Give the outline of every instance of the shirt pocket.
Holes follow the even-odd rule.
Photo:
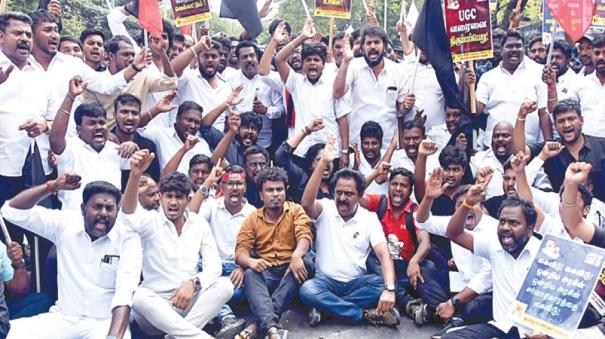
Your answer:
[[[108,263],[104,262],[101,262],[100,265],[99,273],[97,281],[98,286],[108,289],[114,289],[115,287],[117,268],[119,259],[113,258],[112,262]]]
[[[398,96],[398,90],[396,86],[390,86],[386,88],[385,100],[385,104],[387,107],[392,108],[396,107],[397,100]]]

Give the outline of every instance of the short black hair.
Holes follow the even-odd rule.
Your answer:
[[[460,165],[465,170],[468,164],[468,159],[465,151],[460,149],[453,145],[447,145],[442,151],[439,155],[439,163],[442,168],[446,168],[450,165]]]
[[[79,105],[76,109],[74,115],[74,119],[77,126],[81,126],[82,122],[82,118],[85,116],[90,117],[100,117],[107,118],[107,113],[103,107],[99,103],[95,102],[90,102],[88,103],[84,103]]]
[[[105,35],[101,30],[93,28],[86,28],[80,35],[80,40],[84,45],[84,43],[87,38],[87,37],[96,35],[101,37],[104,42],[105,40]]]
[[[233,165],[229,165],[222,170],[226,173],[230,173],[243,174],[245,177],[245,170],[241,166],[231,164]]]
[[[21,12],[20,12],[11,11],[0,14],[0,31],[5,32],[6,27],[9,25],[9,20],[14,20],[24,22],[29,25],[32,26],[32,19],[27,15]]]
[[[229,38],[222,36],[216,36],[211,39],[220,43],[223,50],[227,52],[229,52],[230,48],[230,44],[231,42]]]
[[[553,117],[553,120],[557,121],[556,120],[558,115],[574,111],[575,112],[580,116],[582,115],[581,110],[580,104],[576,100],[570,99],[566,99],[558,102],[554,109],[552,113]]]
[[[381,142],[382,142],[383,136],[383,130],[381,126],[377,122],[373,121],[366,121],[361,127],[360,135],[360,139],[362,140],[369,137],[376,138]]]
[[[269,35],[272,36],[275,31],[277,28],[277,27],[282,20],[278,19],[275,19],[270,23],[269,28]],[[285,27],[284,27],[289,36],[290,35],[292,31],[291,26],[288,21],[285,21]]]
[[[63,42],[67,41],[72,42],[76,44],[82,49],[82,42],[77,38],[73,36],[68,35],[64,35],[63,37],[62,35],[59,41],[59,47]]]
[[[106,42],[105,47],[106,51],[113,54],[117,53],[119,50],[119,46],[120,42],[122,42],[132,46],[132,42],[126,37],[122,35],[115,35],[110,39]]]
[[[240,114],[240,127],[250,127],[257,130],[257,132],[260,132],[262,128],[263,124],[262,118],[260,115],[253,112],[245,112]]]
[[[531,39],[528,44],[528,48],[531,49],[533,45],[539,42],[542,43],[542,38],[541,34],[538,34]]]
[[[178,41],[184,43],[185,41],[185,37],[183,33],[177,30],[174,34],[173,41]]]
[[[388,38],[385,32],[381,27],[375,26],[365,25],[361,30],[361,45],[363,45],[367,36],[379,36],[385,46],[385,50],[388,43]]]
[[[581,198],[585,206],[590,206],[594,197],[594,195],[590,191],[585,184],[581,184],[579,185],[578,186],[578,191],[580,192]],[[566,187],[562,185],[559,194],[560,200]]]
[[[502,43],[502,39],[506,34],[506,33],[503,29],[499,28],[494,28],[492,32],[492,40],[498,43]]]
[[[344,168],[337,171],[334,175],[331,181],[330,186],[330,190],[334,196],[335,186],[338,180],[343,179],[351,179],[355,180],[357,192],[359,196],[362,196],[365,190],[366,186],[366,181],[364,176],[358,171],[347,168]]]
[[[32,21],[32,30],[35,30],[40,24],[45,23],[53,23],[58,24],[58,22],[57,17],[46,10],[44,9],[39,9],[30,13],[30,17]]]
[[[117,113],[118,104],[127,105],[134,105],[138,106],[139,112],[139,114],[142,106],[141,101],[141,100],[135,96],[131,94],[127,93],[123,93],[123,94],[118,95],[115,99],[113,103],[114,108],[114,112]]]
[[[116,201],[116,206],[120,202],[122,195],[119,189],[112,184],[108,182],[104,181],[92,181],[85,185],[84,189],[82,193],[82,201],[84,205],[88,202],[93,195],[101,193],[106,193],[112,195]]]
[[[283,182],[286,188],[288,184],[288,176],[285,170],[280,167],[266,167],[259,172],[257,176],[257,184],[261,191],[264,183],[268,181],[279,181]]]
[[[351,36],[351,40],[353,44],[354,42],[354,41],[360,37],[360,33],[361,31],[360,29],[356,29],[352,32]]]
[[[504,200],[498,210],[498,216],[500,216],[503,209],[510,207],[520,207],[524,214],[527,224],[528,225],[535,226],[537,219],[537,212],[534,206],[530,203],[518,197],[514,196],[513,197],[509,197]]]
[[[205,164],[210,168],[208,169],[212,169],[213,165],[211,159],[211,158],[203,154],[197,154],[191,158],[189,162],[189,169],[190,169],[194,166],[200,164]]]
[[[332,46],[334,46],[334,45],[337,40],[341,40],[344,39],[345,35],[345,33],[343,32],[337,32],[332,38]]]
[[[327,50],[325,45],[318,42],[311,42],[307,43],[304,43],[302,47],[301,54],[301,58],[303,62],[306,58],[307,58],[314,55],[318,55],[324,63],[326,62],[327,54]]]
[[[409,170],[405,168],[401,167],[393,169],[392,169],[389,174],[389,182],[393,180],[395,176],[401,175],[408,178],[409,183],[411,188],[413,187],[415,183],[414,174]]]
[[[502,38],[501,41],[502,46],[504,46],[504,45],[509,38],[515,38],[521,40],[521,42],[523,45],[525,44],[523,35],[519,32],[515,30],[509,30],[511,31],[507,31]]]
[[[564,55],[565,55],[567,59],[571,59],[572,55],[572,49],[570,45],[565,41],[561,40],[556,40],[551,45],[554,50],[559,50]]]
[[[244,162],[246,162],[249,155],[262,154],[265,158],[265,159],[268,163],[270,159],[270,156],[266,149],[263,148],[257,145],[253,145],[249,147],[244,151],[243,156]]]
[[[191,101],[184,101],[184,102],[180,104],[177,110],[177,115],[175,116],[180,117],[185,111],[192,110],[196,110],[201,114],[203,114],[203,110],[202,106],[201,106],[195,102]]]
[[[605,34],[601,34],[594,38],[594,39],[592,42],[592,47],[595,48],[600,48],[605,47]]]
[[[325,148],[325,143],[316,143],[308,148],[308,149],[304,156],[304,162],[307,170],[309,170],[310,169],[313,162],[319,152]]]
[[[244,40],[239,42],[237,46],[235,48],[234,52],[237,58],[239,59],[240,55],[240,49],[244,48],[251,47],[253,48],[256,55],[257,59],[260,59],[260,52],[256,44],[251,41],[247,40]]]
[[[188,196],[193,189],[193,185],[190,178],[186,175],[180,172],[176,171],[170,173],[161,179],[159,185],[160,192],[163,194],[167,192],[174,192],[179,195],[183,195]]]
[[[422,129],[421,130],[423,135],[426,135],[424,123],[421,122],[421,121],[414,119],[416,120],[405,121],[403,126],[403,130],[410,130],[414,128]]]

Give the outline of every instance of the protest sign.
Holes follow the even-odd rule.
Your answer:
[[[595,0],[595,15],[593,16],[592,25],[593,26],[605,27],[605,0]]]
[[[210,19],[212,16],[209,5],[208,0],[171,0],[173,10],[175,19],[175,23],[177,27],[186,25],[201,21]]]
[[[493,58],[490,12],[488,0],[447,0],[445,8],[446,27],[452,56],[454,62],[461,62],[469,60]]]
[[[594,8],[592,0],[546,0],[546,4],[548,8],[568,36],[574,41],[578,41],[585,33],[589,28],[592,23],[594,12]]]
[[[554,22],[554,18],[547,5],[546,4],[546,0],[544,0],[542,8],[543,8],[542,31],[542,43],[545,45],[550,44],[553,40],[552,35],[552,31]],[[565,39],[565,32],[559,29],[555,33],[555,40],[560,40]]]
[[[577,328],[583,315],[603,267],[605,259],[605,250],[573,241],[560,238],[550,235],[546,235],[518,293],[512,308],[513,319],[523,333],[541,332],[554,338],[569,338]]]
[[[351,19],[351,0],[315,0],[315,8],[314,15],[322,17],[329,17],[345,19]]]

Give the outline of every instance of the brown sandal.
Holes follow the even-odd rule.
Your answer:
[[[244,330],[234,337],[234,339],[256,339],[257,337],[257,325],[253,323],[246,327]]]

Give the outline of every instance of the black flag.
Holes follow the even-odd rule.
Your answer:
[[[256,1],[250,0],[222,0],[219,17],[226,18],[237,19],[249,35],[253,39],[262,33],[263,29],[256,4]]]

